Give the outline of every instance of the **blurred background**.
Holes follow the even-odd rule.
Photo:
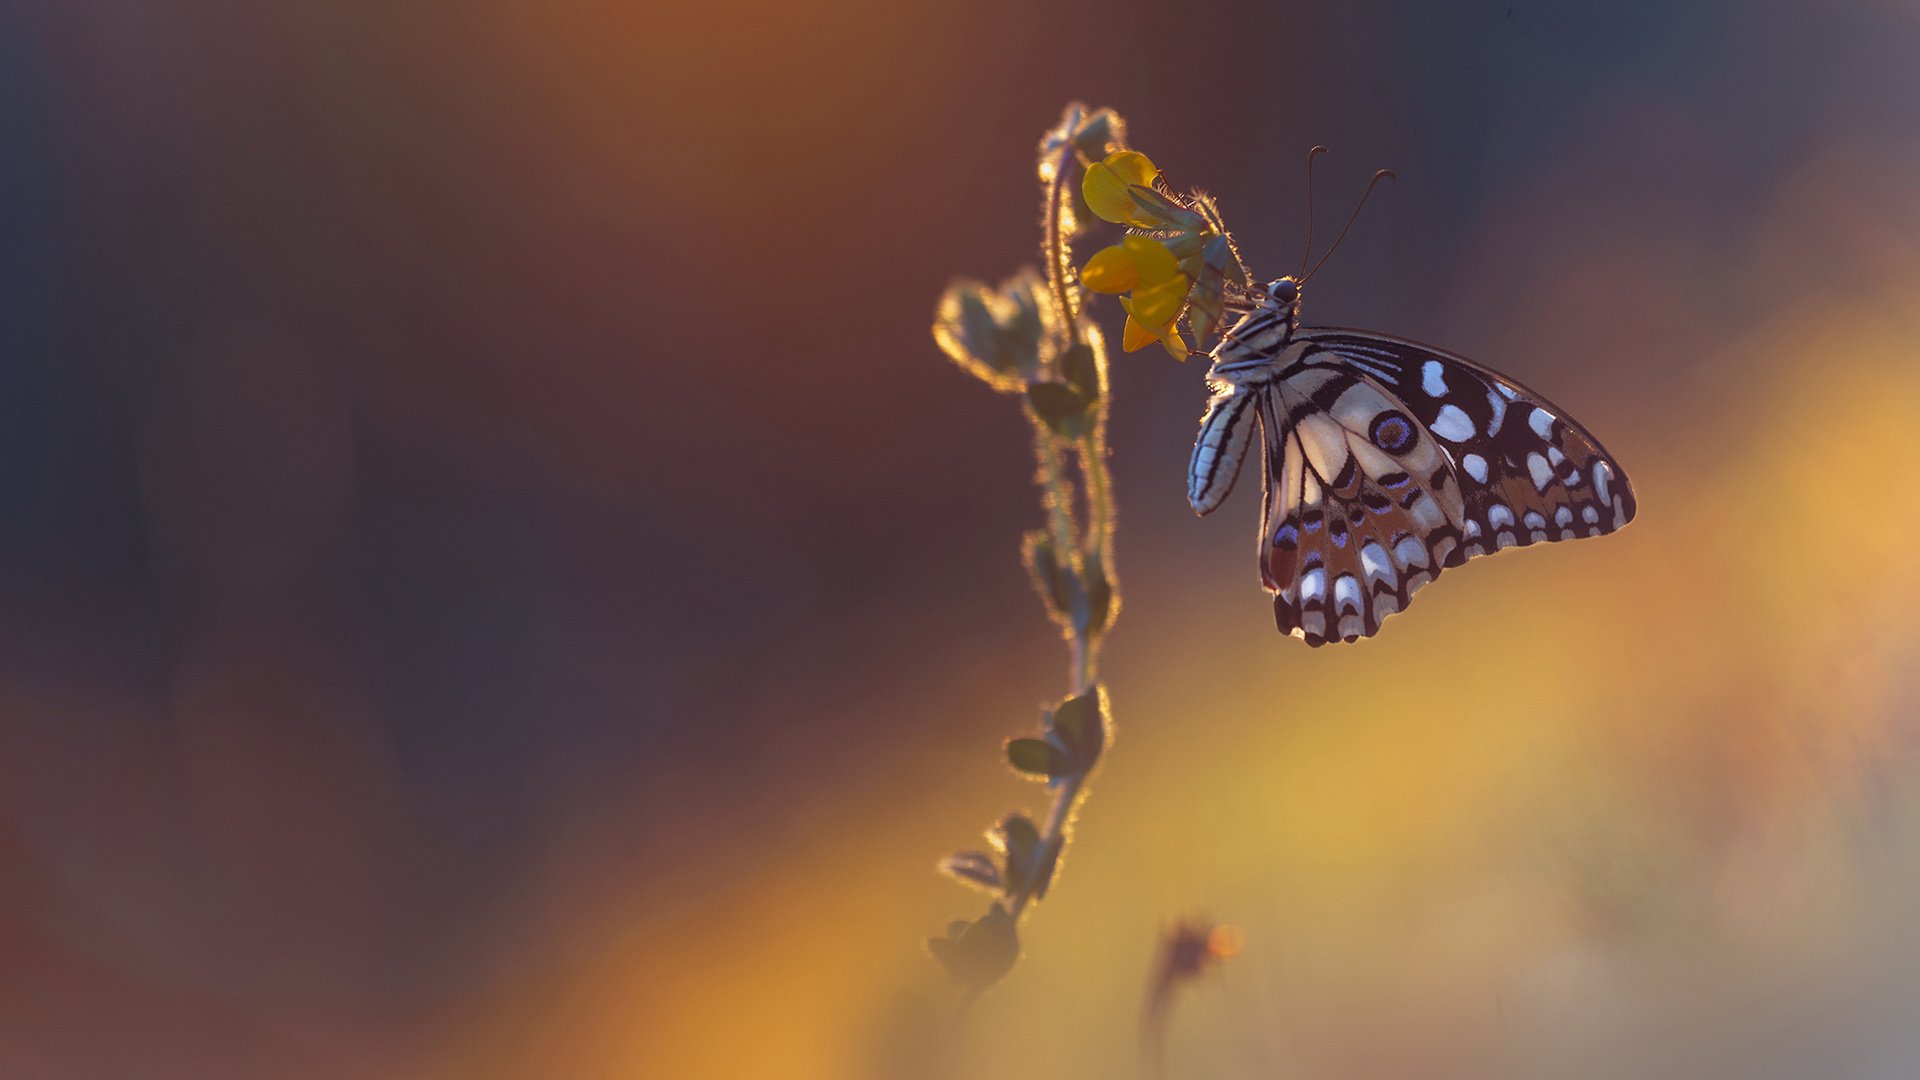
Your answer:
[[[1125,1077],[1156,938],[1175,918],[1206,915],[1244,930],[1243,953],[1179,1004],[1167,1046],[1177,1077],[1907,1077],[1919,1075],[1920,629],[1914,441],[1920,386],[1920,9],[1909,3],[1252,3],[1207,7],[846,0],[33,3],[0,4],[0,1076],[43,1078],[831,1078],[848,1076],[872,1013],[923,964],[918,940],[982,905],[931,870],[1008,809],[1045,802],[996,752],[1063,688],[1062,652],[1017,566],[1017,535],[1038,522],[1022,418],[939,356],[926,330],[951,275],[1000,280],[1035,251],[1034,143],[1070,98],[1116,108],[1175,183],[1214,191],[1256,272],[1293,269],[1305,228],[1302,158],[1318,142],[1322,229],[1335,225],[1375,166],[1399,171],[1306,296],[1306,321],[1369,326],[1447,345],[1543,390],[1598,432],[1636,481],[1641,517],[1620,536],[1496,557],[1449,575],[1374,641],[1316,651],[1277,636],[1254,570],[1255,498],[1196,521],[1182,498],[1204,367],[1150,351],[1116,358],[1113,430],[1125,607],[1105,659],[1119,734],[1015,976],[980,1008],[983,1057],[1000,1077]]]

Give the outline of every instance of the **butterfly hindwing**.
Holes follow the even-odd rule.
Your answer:
[[[1315,646],[1330,640],[1351,640],[1377,632],[1382,619],[1406,607],[1415,591],[1459,560],[1464,503],[1448,459],[1430,436],[1374,382],[1330,365],[1319,365],[1265,387],[1269,488],[1260,545],[1262,582],[1273,592],[1277,626]]]
[[[1313,644],[1370,636],[1432,578],[1472,557],[1531,543],[1603,535],[1632,520],[1635,501],[1623,471],[1587,431],[1537,394],[1468,361],[1416,343],[1355,330],[1302,330],[1295,339],[1308,345],[1303,362],[1261,389],[1269,481],[1260,548],[1262,581],[1273,594],[1278,627]]]

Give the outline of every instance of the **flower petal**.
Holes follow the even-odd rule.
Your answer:
[[[1129,191],[1128,184],[1104,163],[1095,163],[1086,170],[1082,182],[1082,193],[1087,205],[1095,215],[1106,221],[1118,224],[1127,224],[1138,209]]]
[[[1115,173],[1126,183],[1150,186],[1159,174],[1159,170],[1147,156],[1136,151],[1122,150],[1109,155],[1102,164]]]
[[[1185,275],[1176,271],[1173,277],[1160,283],[1134,290],[1129,310],[1139,321],[1148,326],[1165,327],[1179,315],[1187,297],[1189,282]]]
[[[1080,281],[1088,288],[1097,293],[1119,294],[1128,292],[1142,285],[1142,277],[1135,254],[1121,245],[1113,245],[1103,249],[1091,257],[1080,272]]]
[[[1119,151],[1087,169],[1082,180],[1082,194],[1089,208],[1102,219],[1117,224],[1149,225],[1153,219],[1144,217],[1130,189],[1134,185],[1150,186],[1159,171],[1145,155],[1132,151]]]
[[[1129,353],[1137,351],[1161,339],[1155,331],[1142,325],[1129,315],[1125,323],[1122,341],[1123,350]]]
[[[1153,238],[1130,235],[1122,239],[1121,245],[1134,264],[1140,284],[1150,286],[1165,283],[1180,274],[1179,262],[1165,244]]]

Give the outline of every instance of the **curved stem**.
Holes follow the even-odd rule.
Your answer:
[[[1057,558],[1067,560],[1076,574],[1081,570],[1073,515],[1073,490],[1067,476],[1059,441],[1037,417],[1030,417],[1035,430],[1035,452],[1038,463],[1043,506],[1047,514],[1049,530]]]
[[[1113,528],[1113,506],[1110,489],[1110,479],[1105,458],[1104,420],[1093,433],[1082,439],[1078,447],[1080,466],[1084,482],[1088,507],[1088,522],[1085,540],[1085,547],[1089,555],[1099,556],[1104,566]],[[1111,579],[1112,566],[1105,566],[1106,571]]]
[[[1082,773],[1062,780],[1056,790],[1046,818],[1041,827],[1038,857],[1044,862],[1056,861],[1060,851],[1064,848],[1074,809],[1084,791],[1088,774]],[[1033,890],[1029,889],[1012,898],[1009,903],[1009,913],[1017,920],[1033,897]]]
[[[1070,148],[1059,151],[1043,187],[1043,254],[1049,284],[1062,318],[1066,341],[1073,342],[1079,339],[1075,306],[1068,291],[1067,273],[1071,265],[1070,251],[1063,227],[1061,207],[1066,160],[1071,154]]]
[[[1043,496],[1058,551],[1072,556],[1079,573],[1079,550],[1074,541],[1071,507],[1072,494],[1061,460],[1059,442],[1036,421],[1036,448],[1044,491]],[[1037,857],[1045,864],[1054,862],[1065,845],[1075,807],[1084,791],[1089,773],[1082,773],[1059,780],[1046,817],[1041,825]],[[1103,449],[1103,440],[1096,434],[1081,440],[1082,468],[1089,485],[1089,536],[1098,535],[1103,549],[1111,515],[1111,501],[1105,490],[1104,463],[1097,453]],[[1096,676],[1099,640],[1088,632],[1077,632],[1068,637],[1070,696],[1080,696],[1092,688]],[[1031,888],[1009,899],[1009,913],[1017,920],[1033,898]],[[1094,475],[1100,474],[1101,496],[1093,497]]]

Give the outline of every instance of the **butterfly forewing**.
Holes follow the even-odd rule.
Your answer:
[[[1463,358],[1411,341],[1355,330],[1317,329],[1300,333],[1315,359],[1332,359],[1375,380],[1407,406],[1433,436],[1454,465],[1466,499],[1467,518],[1461,526],[1468,556],[1539,542],[1603,535],[1626,525],[1635,515],[1635,498],[1623,471],[1592,435],[1543,396]]]
[[[1190,496],[1203,514],[1224,498],[1244,454],[1226,452],[1245,445],[1257,416],[1265,435],[1266,496],[1259,552],[1262,582],[1273,594],[1278,627],[1314,645],[1369,636],[1444,570],[1478,555],[1539,542],[1603,535],[1633,518],[1634,497],[1621,469],[1589,433],[1542,397],[1467,360],[1409,341],[1350,329],[1312,329],[1292,335],[1305,350],[1275,378],[1254,388],[1234,387],[1212,401],[1190,475]],[[1241,399],[1258,396],[1257,411]]]

